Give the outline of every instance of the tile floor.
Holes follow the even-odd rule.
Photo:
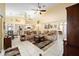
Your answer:
[[[12,49],[14,47],[18,47],[20,51],[22,57],[23,56],[39,56],[39,54],[42,54],[44,56],[62,56],[63,52],[63,40],[62,36],[58,36],[57,40],[51,44],[53,45],[51,46],[46,50],[44,51],[40,49],[36,46],[30,42],[29,41],[25,41],[21,42],[19,38],[19,36],[13,40],[12,41]]]
[[[4,56],[4,51],[3,49],[0,53],[0,56]]]

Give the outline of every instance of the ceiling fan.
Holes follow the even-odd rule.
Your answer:
[[[39,12],[39,14],[42,14],[42,12],[46,12],[46,9],[44,9],[46,6],[45,5],[41,5],[38,3],[37,9],[31,9],[37,12],[35,12],[35,15],[36,13]],[[43,9],[42,9],[43,8]]]

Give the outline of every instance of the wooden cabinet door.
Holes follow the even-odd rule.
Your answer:
[[[11,38],[9,37],[5,38],[4,39],[4,49],[10,48],[12,46],[11,43]]]
[[[67,10],[67,42],[70,46],[71,45],[79,47],[79,4],[77,4],[66,8]]]

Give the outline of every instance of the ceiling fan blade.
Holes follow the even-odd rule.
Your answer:
[[[39,10],[42,12],[46,12],[46,10]]]

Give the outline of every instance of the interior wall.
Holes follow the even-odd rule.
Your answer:
[[[2,18],[0,18],[0,50],[2,50],[3,46],[2,48],[3,43],[2,40],[3,42],[4,32],[3,25],[5,14],[5,4],[4,3],[0,3],[0,15],[4,17]]]
[[[0,18],[0,51],[2,47],[2,20]]]

